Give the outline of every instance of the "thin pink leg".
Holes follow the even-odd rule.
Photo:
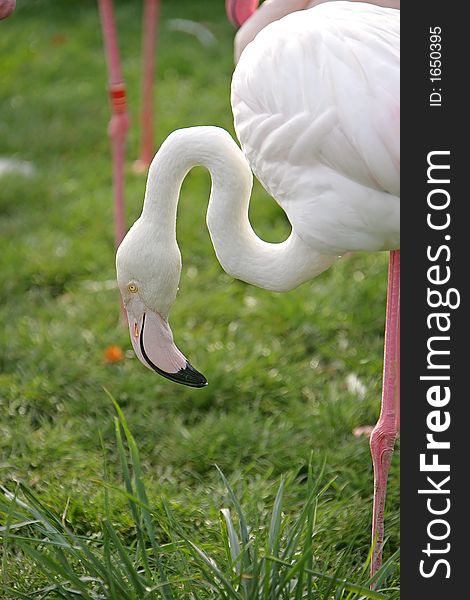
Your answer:
[[[385,337],[383,387],[380,417],[370,437],[370,443],[374,472],[374,497],[372,531],[372,543],[374,547],[372,556],[370,572],[373,576],[382,564],[382,553],[384,541],[384,512],[387,481],[390,464],[399,427],[399,347],[400,325],[399,313],[400,307],[400,250],[390,252],[388,279]]]
[[[160,8],[160,0],[145,0],[143,19],[143,28],[144,32],[143,41],[143,106],[141,116],[141,128],[142,134],[140,156],[134,165],[135,172],[146,172],[153,158],[154,153],[153,130],[153,88],[155,64],[155,52],[157,36],[157,26],[159,18]]]
[[[109,90],[113,112],[108,129],[108,133],[111,139],[113,162],[113,182],[115,201],[114,215],[115,219],[115,234],[116,248],[120,244],[125,234],[124,199],[124,170],[125,144],[129,123],[129,119],[127,109],[125,85],[122,77],[113,6],[112,0],[99,0],[99,5],[108,67],[109,83]]]

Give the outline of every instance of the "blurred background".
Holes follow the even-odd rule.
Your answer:
[[[95,0],[19,0],[16,13],[0,24],[0,296],[0,482],[11,490],[17,480],[25,483],[58,515],[67,507],[67,519],[79,533],[94,534],[103,516],[103,444],[112,480],[118,486],[121,479],[115,451],[113,407],[103,388],[110,391],[122,408],[139,447],[151,503],[163,496],[192,537],[208,545],[217,543],[218,511],[227,497],[214,463],[221,467],[251,515],[271,508],[281,474],[292,481],[284,510],[300,511],[310,456],[315,474],[326,461],[325,479],[336,478],[319,505],[318,555],[329,555],[324,568],[333,570],[343,548],[350,547],[350,577],[360,573],[369,549],[372,479],[368,439],[352,434],[357,426],[375,424],[379,413],[387,264],[387,254],[347,256],[318,278],[287,294],[270,293],[229,278],[217,263],[204,222],[211,180],[203,169],[193,169],[184,183],[179,209],[177,238],[184,258],[180,290],[170,318],[177,343],[209,380],[209,387],[198,391],[173,384],[144,369],[134,355],[120,313],[115,277],[111,155],[107,132],[110,110],[107,93],[107,74],[98,10]],[[229,96],[233,59],[233,28],[225,17],[224,0],[162,0],[155,85],[155,131],[157,148],[173,129],[196,125],[219,125],[234,134]],[[141,91],[141,1],[115,1],[122,63],[131,118],[127,150],[125,194],[128,226],[140,215],[146,178],[130,168],[139,154]],[[249,215],[258,234],[268,241],[281,241],[290,233],[287,220],[274,201],[256,183]],[[385,557],[398,546],[398,454],[394,456],[387,500]],[[112,505],[114,523],[124,538],[130,527],[125,497],[116,493]],[[34,590],[41,578],[30,561],[18,555],[16,570],[27,589]],[[210,34],[205,41],[179,29],[177,18],[201,23]]]

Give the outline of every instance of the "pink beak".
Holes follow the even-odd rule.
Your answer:
[[[172,333],[167,321],[157,313],[149,309],[139,301],[134,301],[127,306],[128,320],[131,340],[135,353],[144,366],[172,381],[192,387],[206,387],[207,379],[190,364],[174,343]]]
[[[226,11],[228,18],[236,27],[240,27],[256,10],[259,4],[259,0],[226,0]]]

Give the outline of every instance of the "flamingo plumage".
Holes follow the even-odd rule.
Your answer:
[[[237,62],[243,50],[256,36],[264,27],[276,20],[278,20],[293,12],[308,9],[325,2],[336,1],[334,0],[265,0],[258,9],[259,0],[226,0],[226,11],[229,19],[238,29],[235,37],[234,46],[234,50],[235,62]],[[371,4],[378,5],[384,7],[400,9],[400,0],[369,0]],[[348,0],[354,2],[364,0]]]
[[[234,277],[269,290],[288,291],[324,271],[346,252],[390,250],[390,259],[382,407],[381,416],[371,438],[375,482],[374,497],[372,574],[380,567],[383,542],[383,515],[387,475],[398,425],[399,253],[399,11],[360,2],[329,2],[301,12],[295,12],[265,27],[244,50],[233,75],[231,98],[235,126],[241,150],[226,131],[213,127],[194,127],[173,132],[162,145],[150,167],[142,213],[119,247],[116,260],[118,283],[128,316],[131,338],[137,356],[145,366],[174,381],[199,388],[207,384],[206,378],[193,368],[174,343],[167,317],[176,297],[181,270],[181,259],[176,239],[176,212],[181,183],[192,166],[204,165],[211,173],[212,185],[206,221],[215,251],[224,270]],[[279,244],[265,243],[254,233],[247,216],[252,184],[252,171],[285,211],[293,229],[287,241]]]

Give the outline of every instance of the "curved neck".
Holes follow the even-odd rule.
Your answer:
[[[256,234],[249,223],[248,210],[252,186],[252,173],[243,154],[226,130],[215,127],[194,127],[179,130],[171,134],[160,148],[150,167],[141,219],[151,222],[156,229],[155,234],[160,241],[170,244],[175,241],[177,208],[182,183],[189,170],[195,166],[205,166],[211,174],[212,185],[207,215],[207,224],[217,257],[224,270],[233,277],[269,290],[284,291],[294,288],[324,270],[334,261],[335,257],[320,254],[310,248],[293,232],[286,241],[278,244],[264,242]]]

